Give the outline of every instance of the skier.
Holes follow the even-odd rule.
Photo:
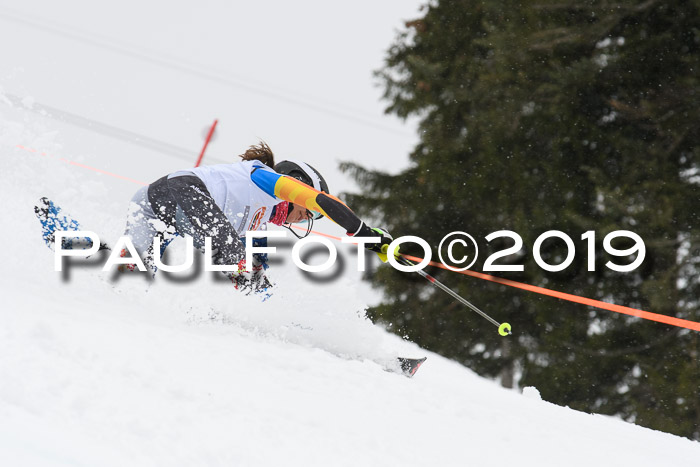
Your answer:
[[[265,255],[255,255],[251,273],[245,273],[245,247],[241,239],[247,231],[266,229],[268,222],[288,228],[300,239],[311,233],[314,221],[325,216],[346,229],[348,236],[379,237],[380,243],[366,244],[367,248],[378,253],[381,259],[386,262],[386,248],[393,238],[383,229],[371,228],[354,214],[344,203],[330,194],[325,179],[313,167],[301,161],[287,160],[275,164],[273,152],[266,143],[262,142],[249,148],[241,157],[241,162],[193,168],[172,173],[137,191],[130,204],[125,235],[130,237],[135,248],[153,275],[157,272],[154,262],[153,238],[160,237],[162,253],[175,236],[189,235],[198,249],[203,250],[206,236],[212,239],[213,265],[237,265],[237,270],[225,273],[238,289],[259,292],[271,286],[263,271],[267,266]],[[306,234],[299,236],[291,229],[291,224],[306,224]],[[136,265],[120,265],[120,271],[134,270]],[[127,256],[127,250],[121,250],[121,257]]]

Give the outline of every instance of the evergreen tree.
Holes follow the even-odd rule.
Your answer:
[[[422,18],[410,22],[389,51],[385,68],[379,72],[390,112],[402,117],[420,116],[420,141],[411,155],[410,167],[394,177],[347,163],[342,165],[362,184],[364,194],[348,195],[348,202],[362,214],[381,222],[395,235],[417,235],[436,247],[445,233],[467,230],[485,247],[473,269],[480,270],[487,255],[511,245],[506,241],[487,245],[483,237],[496,230],[513,230],[523,238],[525,249],[503,260],[524,265],[524,271],[498,275],[532,284],[700,322],[700,239],[698,235],[700,196],[700,9],[697,1],[622,0],[617,2],[558,0],[524,4],[510,1],[453,0],[429,3]],[[371,316],[425,347],[459,361],[483,375],[500,378],[504,385],[536,386],[546,400],[584,410],[617,415],[647,426],[700,440],[700,401],[697,396],[700,375],[698,333],[519,291],[438,270],[428,271],[502,321],[512,322],[515,335],[501,339],[489,324],[416,276],[380,267],[372,280],[385,291],[386,302],[370,310]],[[554,229],[567,233],[577,245],[574,264],[560,272],[546,272],[533,261],[532,247],[540,233]],[[610,257],[602,248],[605,235],[616,230],[630,230],[644,238],[647,253],[643,265],[632,272],[616,272],[604,266],[608,260],[625,265],[635,258]],[[555,265],[567,257],[564,243],[553,239],[543,243],[542,258]],[[587,271],[587,242],[580,238],[585,231],[595,231],[596,270]],[[617,239],[612,245],[620,250],[632,247],[632,240]]]

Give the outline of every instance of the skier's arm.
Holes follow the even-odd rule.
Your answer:
[[[337,224],[346,229],[348,235],[356,236],[377,236],[374,232],[346,205],[336,197],[319,191],[293,178],[282,175],[264,169],[254,171],[251,175],[251,179],[257,186],[268,194],[282,200],[303,206],[310,210],[318,212],[327,217]]]

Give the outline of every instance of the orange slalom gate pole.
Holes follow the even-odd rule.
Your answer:
[[[201,151],[194,167],[199,167],[205,153],[207,147],[213,135],[219,119],[215,119],[206,137],[204,145]]]

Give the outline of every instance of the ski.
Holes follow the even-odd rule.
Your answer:
[[[41,224],[43,240],[50,249],[55,250],[55,233],[57,230],[62,231],[76,231],[81,230],[80,223],[71,216],[63,212],[62,209],[47,197],[42,197],[34,207],[34,211]],[[85,244],[89,244],[91,240],[83,238],[63,238],[63,249],[83,248]],[[99,250],[110,249],[106,243],[100,243]]]
[[[41,224],[42,230],[42,237],[49,248],[53,250],[55,246],[55,230],[80,230],[80,224],[74,219],[68,215],[61,213],[61,208],[55,205],[51,200],[46,197],[42,197],[34,207],[34,211]]]
[[[411,358],[397,358],[397,361],[402,374],[410,378],[416,373],[422,364],[426,361],[427,357],[415,359]]]

